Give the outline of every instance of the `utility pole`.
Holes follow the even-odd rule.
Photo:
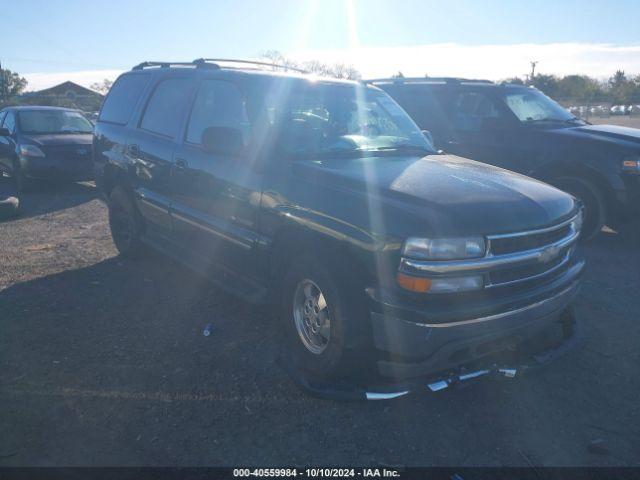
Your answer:
[[[531,61],[530,64],[531,64],[531,68],[530,81],[533,82],[535,75],[535,68],[538,63],[540,63],[537,61]]]

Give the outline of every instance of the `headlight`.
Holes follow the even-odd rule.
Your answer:
[[[19,148],[19,152],[21,156],[30,157],[44,157],[45,155],[37,146],[33,145],[20,145]]]
[[[431,239],[410,237],[405,242],[402,252],[403,256],[411,258],[429,260],[450,260],[474,258],[484,257],[486,247],[484,239],[480,237],[468,238],[457,238]]]
[[[622,166],[622,170],[627,173],[640,174],[640,157],[628,157],[623,160]]]

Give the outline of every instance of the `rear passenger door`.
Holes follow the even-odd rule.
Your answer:
[[[244,156],[204,152],[201,142],[202,134],[208,127],[224,127],[239,130],[246,146],[250,133],[250,127],[243,94],[235,84],[229,81],[207,78],[200,83],[187,123],[182,143],[177,148],[171,177],[172,189],[172,216],[176,233],[185,245],[193,246],[201,257],[211,265],[225,265],[242,277],[256,278],[255,265],[255,247],[259,240],[257,232],[257,221],[261,195],[262,175],[253,168]]]
[[[151,234],[157,233],[167,236],[173,236],[171,219],[169,212],[171,200],[171,190],[170,179],[175,145],[182,128],[188,106],[195,87],[195,82],[192,76],[174,74],[161,77],[154,86],[137,121],[137,127],[132,131],[125,148],[125,154],[128,158],[128,163],[132,165],[136,179],[135,189],[138,208],[145,218]]]

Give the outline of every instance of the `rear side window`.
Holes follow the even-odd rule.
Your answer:
[[[105,100],[100,113],[99,121],[125,125],[128,121],[141,94],[148,81],[149,75],[145,74],[129,74],[119,78],[110,91]]]
[[[155,89],[147,105],[140,127],[151,132],[173,138],[177,136],[181,120],[190,95],[193,83],[191,79],[187,78],[172,78],[161,81]]]
[[[236,86],[229,82],[216,80],[206,80],[202,83],[195,100],[188,126],[186,140],[191,143],[200,144],[203,131],[210,127],[229,127],[238,129],[242,131],[244,140],[248,137],[250,127],[243,98]]]

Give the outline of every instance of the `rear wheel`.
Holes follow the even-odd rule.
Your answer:
[[[121,255],[132,258],[140,257],[144,253],[145,249],[144,245],[141,240],[142,229],[142,221],[139,214],[136,209],[131,194],[121,186],[117,186],[112,190],[108,200],[109,222],[112,238],[117,248]]]
[[[562,177],[553,182],[554,185],[581,200],[584,206],[584,218],[581,236],[581,241],[587,241],[592,239],[600,232],[606,221],[606,211],[605,202],[602,194],[595,184],[585,179],[578,178]]]
[[[283,282],[281,315],[286,333],[287,345],[293,354],[296,365],[309,373],[324,378],[343,378],[362,372],[366,365],[368,348],[367,319],[363,290],[359,288],[353,270],[349,271],[344,262],[321,260],[300,255],[291,262]]]

